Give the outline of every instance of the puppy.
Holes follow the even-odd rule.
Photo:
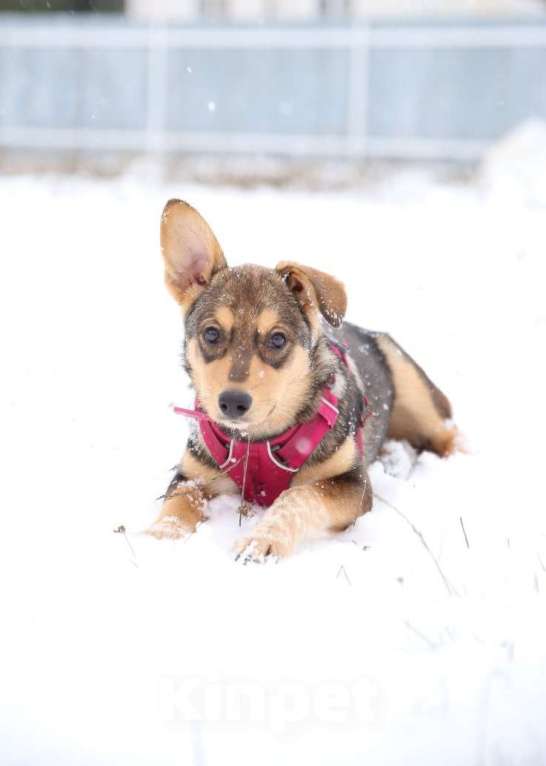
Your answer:
[[[367,471],[387,438],[406,440],[416,448],[447,456],[454,448],[455,429],[445,422],[452,415],[449,401],[414,361],[386,334],[367,331],[343,321],[347,299],[343,285],[332,276],[293,262],[281,262],[273,270],[253,265],[229,268],[216,237],[201,215],[183,200],[169,200],[161,217],[161,248],[165,266],[166,285],[185,314],[184,366],[196,392],[196,409],[182,411],[196,423],[157,520],[147,532],[158,538],[177,538],[191,534],[206,519],[207,501],[221,493],[241,494],[244,512],[251,502],[268,508],[250,534],[239,540],[235,552],[245,560],[288,556],[302,540],[330,531],[343,530],[372,508],[372,490]]]

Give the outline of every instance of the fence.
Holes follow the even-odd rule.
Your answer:
[[[0,147],[150,152],[265,153],[294,156],[330,156],[473,159],[502,134],[528,117],[546,118],[546,24],[464,23],[371,23],[348,26],[169,26],[132,24],[122,17],[92,17],[50,20],[9,18],[0,21]]]

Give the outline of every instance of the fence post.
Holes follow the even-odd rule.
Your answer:
[[[369,94],[369,71],[370,37],[369,23],[363,25],[351,26],[350,47],[349,79],[347,113],[347,153],[352,156],[365,156],[367,144],[367,125]]]
[[[146,144],[147,152],[155,157],[161,166],[166,146],[165,137],[166,123],[167,70],[168,42],[165,26],[155,26],[152,22],[148,28],[147,87],[146,110]]]

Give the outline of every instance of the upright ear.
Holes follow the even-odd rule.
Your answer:
[[[315,269],[290,262],[282,262],[277,265],[276,269],[283,277],[288,287],[293,293],[306,313],[318,308],[324,317],[332,326],[337,327],[341,326],[347,307],[347,296],[343,284],[333,277]]]
[[[222,250],[212,230],[199,213],[186,202],[176,199],[170,199],[165,206],[161,218],[160,236],[161,250],[165,264],[165,279],[167,287],[177,302],[187,309],[207,286],[215,273],[227,266]]]

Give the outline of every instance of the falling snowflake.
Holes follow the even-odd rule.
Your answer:
[[[302,437],[296,441],[296,447],[297,451],[301,454],[307,454],[311,451],[313,446],[310,440],[306,437]]]

